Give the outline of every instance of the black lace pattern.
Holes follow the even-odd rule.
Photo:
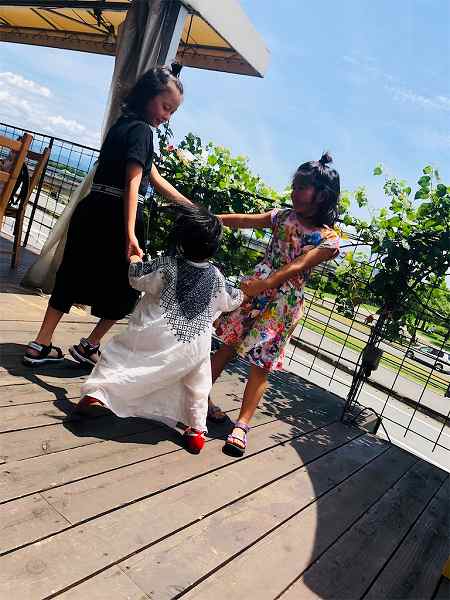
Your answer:
[[[215,267],[211,264],[206,267],[195,266],[181,257],[174,258],[160,257],[149,263],[133,263],[130,267],[130,276],[139,278],[160,269],[164,283],[160,298],[160,305],[163,316],[177,339],[184,343],[188,343],[206,331],[211,326],[214,314],[211,305],[213,301],[225,289],[225,283],[219,275]],[[231,287],[226,286],[227,290],[233,298],[240,292]]]

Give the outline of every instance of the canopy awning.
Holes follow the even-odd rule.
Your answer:
[[[132,0],[0,0],[0,41],[36,45],[110,55],[116,55],[118,27],[124,20]],[[176,59],[185,66],[263,77],[267,69],[269,53],[262,39],[242,9],[238,0],[179,0],[188,10]]]

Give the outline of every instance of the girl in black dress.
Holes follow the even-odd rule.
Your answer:
[[[143,215],[143,201],[149,183],[169,201],[182,204],[191,203],[159,174],[153,162],[153,136],[151,127],[157,127],[169,119],[179,106],[183,97],[182,83],[167,68],[155,67],[142,76],[124,102],[122,115],[109,131],[101,149],[91,192],[79,203],[71,219],[63,258],[44,319],[36,339],[28,344],[24,357],[24,363],[31,366],[64,360],[61,349],[52,345],[53,333],[64,313],[68,313],[73,304],[90,305],[92,314],[100,319],[89,336],[70,348],[71,356],[79,362],[94,365],[99,357],[100,341],[113,325],[132,311],[138,298],[138,294],[128,283],[129,258],[133,255],[142,257],[144,238]]]

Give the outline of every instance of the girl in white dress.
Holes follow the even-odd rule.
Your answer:
[[[184,441],[189,451],[198,453],[204,445],[209,394],[212,386],[210,359],[212,324],[221,313],[235,310],[244,301],[242,292],[227,285],[221,272],[207,260],[217,252],[222,234],[221,221],[204,208],[179,207],[173,233],[179,255],[172,257],[161,257],[149,262],[142,262],[138,256],[131,256],[129,276],[131,286],[144,294],[130,318],[127,329],[113,339],[104,347],[100,359],[89,378],[82,387],[83,396],[78,405],[78,411],[88,414],[95,406],[106,407],[121,417],[140,417],[156,419],[173,426],[180,422],[185,425]]]

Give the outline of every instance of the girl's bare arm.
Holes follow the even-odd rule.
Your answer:
[[[224,225],[233,228],[246,229],[259,229],[271,227],[271,211],[258,214],[238,214],[234,213],[218,215]]]

